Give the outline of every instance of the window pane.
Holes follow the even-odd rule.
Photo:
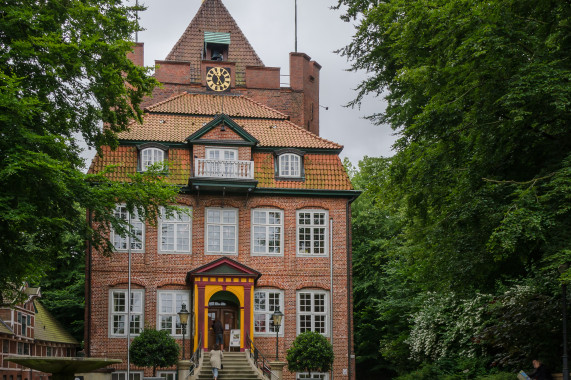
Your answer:
[[[255,332],[263,333],[266,332],[266,315],[264,314],[255,314],[254,317],[254,324]]]
[[[306,331],[311,331],[311,315],[302,315],[298,318],[300,318],[300,332],[302,333]]]
[[[266,240],[266,229],[265,227],[255,226],[254,229],[254,252],[258,253],[262,253],[265,252]]]
[[[140,315],[131,315],[130,332],[132,334],[139,334],[142,326],[142,319]]]
[[[223,213],[223,223],[228,224],[232,224],[236,223],[236,213],[234,210],[230,210],[226,211],[226,209]]]
[[[170,332],[172,331],[172,316],[161,316],[160,319],[160,329],[162,330],[166,330]]]
[[[142,311],[142,293],[138,292],[132,292],[131,295],[131,311],[135,313],[141,313]]]
[[[223,252],[235,252],[235,232],[236,228],[233,226],[223,226]]]
[[[214,252],[219,251],[220,247],[220,226],[208,226],[208,251]]]
[[[325,316],[323,315],[315,315],[314,318],[314,331],[324,334],[326,330],[325,329]]]
[[[116,334],[121,335],[125,333],[125,315],[114,315],[113,318],[113,333]]]
[[[215,210],[209,209],[207,212],[207,222],[210,223],[219,223],[220,221],[220,212],[219,210]]]
[[[172,313],[174,312],[173,307],[173,294],[171,293],[162,293],[160,294],[161,304],[161,313]]]
[[[254,218],[253,216],[254,222],[254,224],[265,224],[266,222],[266,212],[264,211],[255,211],[253,212]]]
[[[265,311],[266,309],[266,293],[264,292],[255,292],[254,297],[254,310],[257,311]]]
[[[121,292],[114,292],[113,295],[113,311],[116,312],[126,312],[126,303],[125,294]]]

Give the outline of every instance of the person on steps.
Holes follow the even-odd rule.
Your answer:
[[[215,344],[219,344],[221,348],[222,351],[224,347],[223,337],[224,331],[224,329],[220,320],[216,319],[213,323],[212,327],[215,335]]]
[[[210,362],[212,369],[214,380],[217,380],[218,376],[218,371],[221,369],[222,365],[223,354],[221,350],[220,351],[220,346],[219,344],[215,344],[212,351],[210,353]]]

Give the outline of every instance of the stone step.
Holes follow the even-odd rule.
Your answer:
[[[219,371],[218,380],[263,380],[251,366],[245,353],[243,352],[223,352],[224,358],[222,359],[223,369]],[[212,371],[210,364],[210,353],[205,351],[203,359],[203,364],[197,377],[197,380],[213,380]]]
[[[238,374],[230,373],[222,371],[219,371],[219,374],[218,379],[221,380],[260,380],[260,378],[255,374],[254,373],[250,374]],[[213,376],[211,372],[207,374],[202,374],[201,372],[197,378],[197,380],[212,380]]]

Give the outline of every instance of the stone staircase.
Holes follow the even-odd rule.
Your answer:
[[[222,359],[223,369],[219,371],[218,380],[264,380],[254,369],[251,365],[245,353],[243,352],[224,352],[224,358]],[[196,380],[213,380],[212,370],[210,364],[210,353],[206,351],[203,355],[203,360]]]

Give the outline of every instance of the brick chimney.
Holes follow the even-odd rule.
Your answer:
[[[292,52],[290,55],[290,86],[292,90],[303,92],[303,113],[301,117],[301,124],[304,128],[319,136],[319,75],[321,67],[317,62],[311,60],[309,56],[303,53],[296,53]]]
[[[144,66],[144,43],[135,43],[131,52],[127,53],[127,58],[129,58],[135,65],[140,66]]]

